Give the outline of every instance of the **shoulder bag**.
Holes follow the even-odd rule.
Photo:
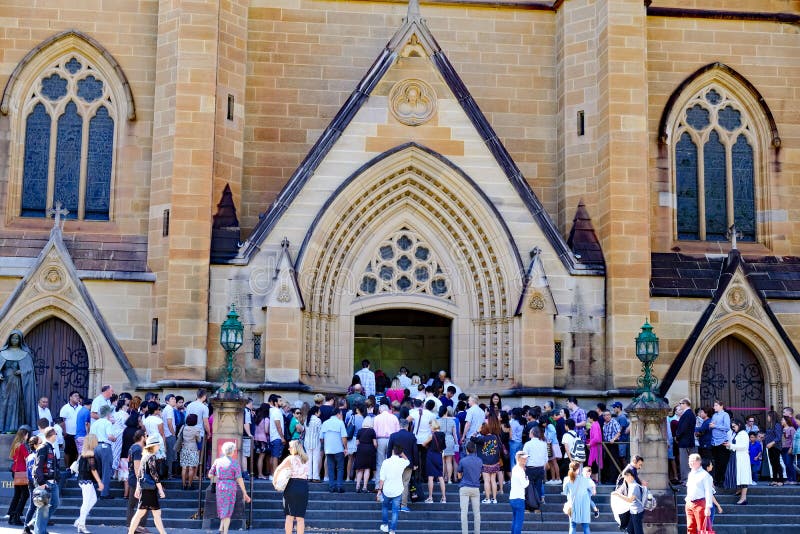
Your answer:
[[[276,491],[283,492],[286,488],[291,477],[291,462],[293,461],[292,457],[289,457],[290,465],[284,467],[279,470],[277,474],[273,478],[273,486]]]

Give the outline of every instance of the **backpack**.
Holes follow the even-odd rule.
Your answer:
[[[346,423],[346,429],[347,437],[348,441],[353,439],[356,430],[355,425],[355,415],[350,415]]]
[[[577,462],[582,463],[586,462],[587,458],[586,450],[586,446],[583,440],[575,433],[570,431],[569,433],[575,437],[574,441],[569,452],[572,459]]]
[[[642,486],[643,493],[643,497],[642,502],[644,510],[648,511],[652,511],[657,507],[657,502],[655,498],[650,491],[646,487]]]

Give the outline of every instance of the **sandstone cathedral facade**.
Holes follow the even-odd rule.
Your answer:
[[[0,12],[0,338],[19,328],[35,355],[38,388],[57,404],[74,388],[93,395],[104,382],[123,390],[188,391],[220,381],[224,355],[219,343],[219,327],[233,304],[245,328],[245,343],[237,354],[237,382],[255,397],[274,390],[292,395],[343,390],[364,357],[391,377],[402,364],[423,373],[445,368],[463,390],[541,399],[574,394],[586,398],[631,397],[641,370],[633,341],[647,319],[661,340],[655,371],[662,394],[704,402],[720,397],[730,406],[755,413],[800,403],[800,208],[800,5],[794,0],[719,2],[708,0],[544,0],[395,2],[376,0],[98,0],[29,2],[2,0]]]

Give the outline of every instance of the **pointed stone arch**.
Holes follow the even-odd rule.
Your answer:
[[[125,114],[130,121],[136,118],[135,104],[130,84],[121,66],[111,53],[94,38],[80,31],[70,29],[51,36],[29,51],[17,65],[8,80],[0,102],[0,113],[7,115],[11,109],[18,109],[20,102],[42,68],[60,56],[71,51],[79,52],[92,62],[109,81],[117,81],[115,91],[118,102],[125,102],[127,109]]]
[[[319,383],[335,383],[351,376],[353,317],[356,313],[388,307],[432,307],[453,319],[453,348],[454,380],[477,386],[512,385],[516,365],[514,335],[514,306],[521,291],[521,277],[518,262],[519,254],[504,225],[484,196],[461,174],[421,147],[409,146],[376,161],[338,189],[320,212],[303,245],[297,265],[300,284],[305,293],[303,379]],[[357,299],[357,288],[365,266],[382,240],[400,228],[408,228],[422,236],[445,266],[454,286],[453,302],[449,304],[431,295],[411,295],[402,293]]]
[[[753,352],[764,374],[765,384],[765,395],[767,406],[772,405],[779,407],[784,405],[784,401],[792,398],[792,383],[785,378],[792,376],[786,358],[778,357],[775,347],[783,347],[782,339],[755,318],[745,313],[732,313],[716,321],[697,344],[689,360],[688,373],[691,378],[689,382],[691,398],[700,399],[700,379],[702,375],[703,366],[711,351],[718,343],[729,336],[734,337],[742,342]]]

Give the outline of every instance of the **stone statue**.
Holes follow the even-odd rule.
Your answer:
[[[0,432],[15,432],[23,425],[30,425],[35,429],[38,414],[33,352],[24,342],[23,332],[17,330],[13,330],[4,346],[0,350]]]

